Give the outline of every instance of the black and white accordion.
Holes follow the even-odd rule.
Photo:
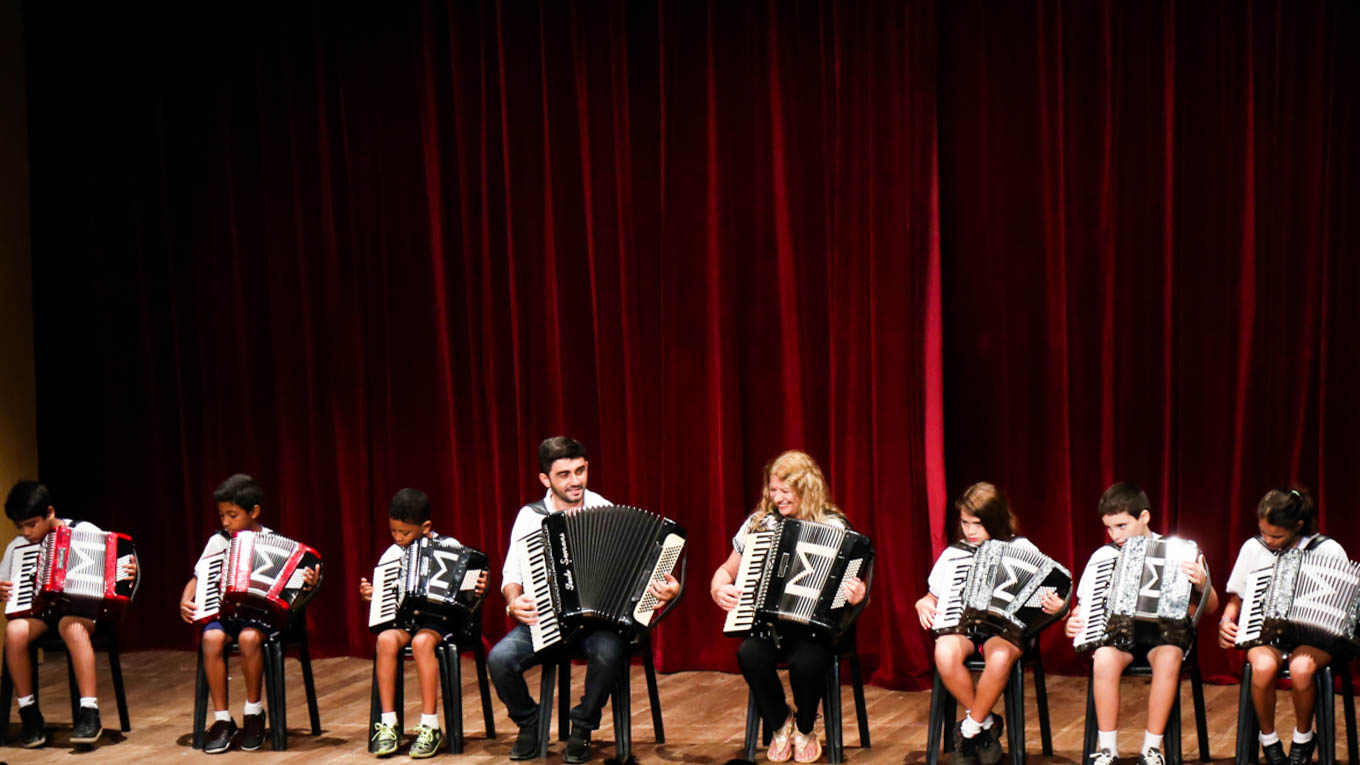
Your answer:
[[[220,610],[223,614],[271,629],[282,630],[315,594],[320,586],[304,587],[305,570],[321,564],[320,554],[313,548],[278,534],[240,531],[233,536],[228,546],[222,570]]]
[[[959,554],[947,561],[951,587],[938,601],[932,629],[936,634],[975,633],[998,636],[1024,648],[1025,641],[1059,618],[1063,612],[1048,614],[1042,610],[1041,597],[1046,590],[1067,601],[1071,598],[1072,583],[1070,572],[1060,564],[1029,546],[1001,540],[987,540],[975,548],[957,542],[953,548],[972,554]]]
[[[1093,590],[1088,602],[1082,604],[1086,622],[1073,641],[1075,650],[1086,651],[1106,645],[1114,645],[1126,651],[1134,645],[1137,624],[1146,624],[1159,631],[1158,642],[1175,644],[1187,649],[1211,588],[1207,579],[1197,601],[1192,598],[1193,586],[1180,564],[1196,562],[1201,553],[1194,541],[1174,537],[1154,538],[1146,534],[1128,538],[1120,548],[1118,556],[1105,559],[1095,565]]]
[[[13,585],[5,610],[6,618],[48,615],[68,615],[99,619],[119,619],[131,602],[140,580],[140,566],[135,576],[128,577],[136,551],[131,538],[124,534],[63,525],[51,531],[38,543],[16,547],[11,562],[11,571],[6,574]]]
[[[373,592],[369,613],[369,628],[376,633],[391,628],[405,628],[430,622],[445,625],[450,633],[469,626],[486,593],[476,594],[476,584],[488,567],[488,559],[484,552],[460,544],[450,537],[429,538],[421,537],[405,547],[392,550],[380,560],[373,573]]]
[[[1360,621],[1360,564],[1343,557],[1322,552],[1294,549],[1276,555],[1273,565],[1251,572],[1247,578],[1246,590],[1238,622],[1237,648],[1244,649],[1281,639],[1292,645],[1307,644],[1328,648],[1340,640],[1357,647],[1357,626]]]
[[[544,517],[540,529],[516,541],[526,594],[533,598],[538,614],[537,623],[530,626],[535,653],[567,640],[576,629],[589,625],[612,629],[630,637],[648,629],[658,600],[647,590],[652,582],[663,582],[674,569],[685,547],[685,529],[673,521],[637,507],[611,505],[583,508],[569,513],[555,512]]]
[[[734,585],[740,592],[738,605],[727,613],[723,633],[735,637],[759,634],[769,628],[790,628],[834,643],[852,624],[868,598],[854,606],[848,606],[842,584],[851,577],[860,577],[869,586],[872,572],[873,552],[871,540],[863,535],[835,525],[783,518],[773,530],[750,532],[745,537],[742,557]]]

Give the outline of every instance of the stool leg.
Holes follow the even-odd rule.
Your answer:
[[[278,640],[266,640],[262,647],[266,691],[273,724],[273,747],[275,751],[284,751],[287,747],[287,732],[286,695],[283,682],[282,657],[282,646]]]
[[[1046,678],[1041,659],[1036,651],[1034,657],[1030,663],[1034,677],[1036,705],[1039,718],[1041,738],[1042,754],[1047,757],[1053,757],[1052,732],[1046,687]]]
[[[79,706],[80,692],[76,680],[74,672],[73,662],[68,650],[66,653],[66,664],[71,711],[71,718],[74,724],[77,714]],[[31,677],[34,679],[34,684],[37,684],[37,676],[35,672]]]
[[[617,681],[611,702],[614,717],[616,758],[622,762],[626,762],[631,753],[631,688],[630,669],[629,665],[625,665],[624,669]]]
[[[308,643],[307,632],[303,629],[298,643],[299,657],[307,702],[312,735],[317,736],[321,735],[321,725]],[[282,652],[281,654],[281,668],[282,666]]]
[[[399,735],[405,731],[404,719],[405,703],[404,695],[405,683],[405,674],[404,665],[405,655],[404,651],[397,651],[394,692],[394,704],[398,722],[397,726]]]
[[[937,670],[933,675],[933,679],[928,716],[927,728],[926,761],[927,765],[937,765],[940,756],[941,738],[942,729],[945,725],[943,695],[947,692],[944,688],[940,675]]]
[[[1190,666],[1189,670],[1196,723],[1200,760],[1207,763],[1212,760],[1208,731],[1206,705],[1203,686],[1202,673],[1196,661]]]
[[[370,714],[367,732],[369,738],[368,743],[368,750],[371,754],[374,750],[374,742],[372,737],[374,732],[374,726],[381,720],[381,703],[376,672],[377,661],[375,656],[371,674],[371,689]]]
[[[943,750],[951,753],[956,745],[957,726],[956,721],[958,716],[957,701],[946,689],[943,705],[944,710],[943,723]]]
[[[7,648],[0,659],[0,701],[5,713],[5,719],[0,729],[0,746],[8,746],[8,733],[11,716],[11,705],[13,697],[13,682],[8,670],[7,656]]]
[[[461,669],[456,648],[448,643],[440,643],[436,648],[436,656],[438,660],[444,705],[445,727],[448,732],[450,752],[454,754],[461,754],[464,748],[462,717]]]
[[[1255,712],[1251,694],[1252,669],[1249,663],[1244,663],[1239,686],[1239,706],[1237,720],[1237,728],[1236,749],[1234,763],[1254,762],[1258,741],[1255,729],[1256,725]]]
[[[1345,719],[1347,734],[1347,746],[1348,760],[1351,765],[1356,765],[1360,760],[1360,749],[1357,745],[1356,717],[1353,682],[1349,662],[1343,668],[1341,678]]]
[[[843,761],[843,725],[841,705],[841,694],[839,668],[839,658],[833,657],[828,673],[825,693],[823,701],[824,725],[829,753],[829,760],[834,765]]]
[[[204,658],[200,647],[198,653],[196,669],[195,700],[192,737],[192,748],[197,749],[203,749],[205,742],[205,722],[209,693],[204,666]]]
[[[1024,765],[1026,754],[1024,736],[1025,725],[1024,692],[1024,668],[1022,663],[1018,660],[1012,665],[1010,682],[1004,692],[1009,699],[1011,718],[1008,722],[1010,728],[1008,742],[1011,749],[1011,758],[1013,765]]]
[[[552,716],[553,692],[557,666],[557,662],[550,659],[543,662],[541,666],[542,675],[539,708],[538,732],[539,736],[539,759],[547,756]]]
[[[744,760],[754,761],[757,744],[757,740],[760,735],[761,720],[753,691],[748,691],[748,705],[746,723]]]
[[[871,742],[865,697],[860,664],[857,650],[850,652],[847,656],[850,666],[853,695],[857,719],[857,724],[861,748],[871,748]]]
[[[121,731],[130,733],[131,727],[121,666],[120,654],[115,631],[110,630],[106,649],[115,692],[115,699],[119,714]]]
[[[1181,716],[1182,712],[1179,687],[1178,683],[1177,691],[1164,733],[1164,750],[1170,763],[1178,765],[1182,762],[1182,731]]]
[[[477,642],[474,651],[474,658],[483,712],[486,735],[487,739],[496,739],[496,733],[484,649],[480,641],[480,637],[476,637]]]
[[[655,742],[659,744],[665,742],[664,724],[662,718],[656,674],[650,642],[648,641],[642,651],[643,662],[647,684]]]
[[[570,726],[571,688],[571,679],[572,665],[569,656],[563,658],[558,669],[558,688],[557,692],[559,709],[558,716],[558,723],[559,741],[566,741],[569,737]]]
[[[1315,731],[1320,739],[1318,748],[1320,765],[1335,765],[1335,705],[1333,675],[1330,665],[1320,669],[1315,678],[1316,694]]]
[[[1083,747],[1081,762],[1087,762],[1095,752],[1098,741],[1098,726],[1093,689],[1093,668],[1088,674],[1088,685]]]

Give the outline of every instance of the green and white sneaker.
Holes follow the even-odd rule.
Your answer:
[[[374,725],[374,732],[371,738],[369,747],[370,752],[380,757],[390,755],[398,749],[399,735],[394,726],[378,722]]]
[[[437,753],[443,741],[443,735],[440,729],[421,725],[416,728],[416,738],[409,749],[409,756],[416,759],[431,757]]]

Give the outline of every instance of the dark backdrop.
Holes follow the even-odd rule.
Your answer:
[[[1340,3],[486,3],[355,10],[324,5],[222,14],[101,8],[76,17],[34,2],[27,7],[40,458],[60,511],[133,534],[149,576],[126,628],[133,646],[190,647],[194,630],[177,621],[176,600],[215,517],[210,489],[238,469],[256,474],[269,492],[263,521],[322,550],[328,579],[310,614],[321,650],[365,655],[372,649],[356,587],[385,545],[385,501],[407,484],[431,494],[437,527],[501,560],[516,507],[541,495],[532,454],[541,437],[565,431],[591,446],[592,489],[675,517],[689,528],[689,594],[659,629],[662,668],[735,668],[706,584],[759,490],[759,465],[785,448],[806,448],[826,467],[835,498],[878,545],[881,563],[859,640],[877,683],[919,687],[929,672],[929,645],[911,609],[947,530],[946,500],[975,479],[1007,488],[1028,532],[1045,550],[1078,568],[1101,538],[1094,502],[1110,480],[1134,479],[1150,491],[1156,526],[1200,539],[1222,584],[1263,490],[1291,478],[1318,489],[1326,529],[1352,548],[1360,541],[1347,489],[1357,466],[1356,256],[1357,9]],[[506,629],[493,594],[485,630],[493,640]],[[1231,663],[1215,648],[1202,661],[1221,676]]]

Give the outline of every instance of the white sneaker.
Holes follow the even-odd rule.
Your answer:
[[[1162,752],[1159,748],[1148,748],[1143,751],[1139,759],[1139,765],[1166,765],[1167,762]]]
[[[1117,765],[1118,757],[1107,749],[1101,749],[1098,753],[1092,754],[1089,765]]]

